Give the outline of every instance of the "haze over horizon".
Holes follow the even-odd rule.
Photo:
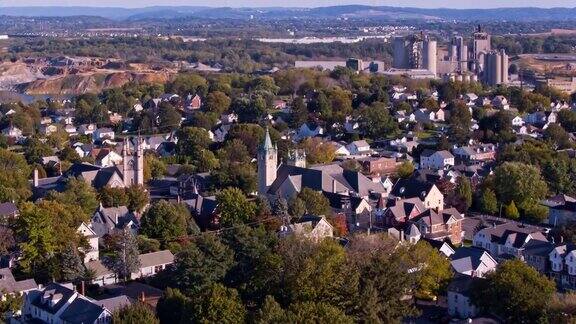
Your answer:
[[[155,0],[126,0],[122,1],[116,0],[84,1],[80,0],[0,0],[0,7],[45,6],[73,6],[138,8],[152,6],[198,6],[221,7],[319,7],[345,5],[361,5],[430,8],[475,9],[502,8],[507,7],[539,7],[543,8],[562,7],[576,7],[575,0],[486,0],[481,2],[469,0],[405,0],[401,1],[381,0],[294,0],[280,4],[276,1],[266,0]]]

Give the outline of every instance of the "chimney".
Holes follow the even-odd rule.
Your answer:
[[[85,280],[81,281],[81,292],[79,292],[83,295],[85,295],[85,281],[83,281]]]
[[[38,187],[39,185],[39,174],[37,169],[35,168],[33,171],[33,183],[34,187]]]

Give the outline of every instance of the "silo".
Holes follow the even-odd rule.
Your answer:
[[[394,38],[393,49],[393,67],[395,68],[402,69],[407,68],[408,64],[408,55],[407,51],[404,37],[399,36]]]
[[[432,40],[425,40],[423,44],[423,62],[424,68],[436,75],[437,71],[437,42]]]

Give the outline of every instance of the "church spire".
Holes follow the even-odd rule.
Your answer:
[[[260,150],[263,151],[267,151],[273,149],[274,149],[269,133],[269,130],[267,126],[266,131],[266,132],[264,140],[260,147]]]

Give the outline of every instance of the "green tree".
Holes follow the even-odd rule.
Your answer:
[[[214,283],[221,281],[234,263],[233,252],[216,237],[209,234],[204,234],[175,256],[174,269],[171,276],[172,284],[189,296],[192,296],[207,289]]]
[[[370,107],[365,108],[361,111],[360,126],[366,134],[368,136],[373,139],[385,138],[396,135],[399,130],[398,125],[394,119],[390,114],[388,108],[382,103],[372,103]]]
[[[189,298],[180,292],[180,290],[168,287],[163,295],[158,302],[156,310],[157,316],[162,323],[184,324],[189,319],[194,315],[190,314],[193,312],[193,306]]]
[[[303,188],[299,194],[298,193],[298,198],[303,201],[306,208],[307,213],[314,215],[321,216],[327,216],[331,215],[331,209],[330,204],[327,198],[321,193],[313,190],[309,188]]]
[[[458,207],[459,205],[461,212],[465,212],[469,209],[472,204],[472,189],[471,184],[468,178],[464,176],[458,177],[458,183],[456,189],[456,194],[458,202]]]
[[[14,198],[17,200],[24,200],[31,196],[31,192],[29,187],[28,179],[31,173],[31,170],[23,156],[4,149],[0,149],[0,170],[3,170],[0,173],[0,198],[3,202],[12,200],[8,198]]]
[[[128,199],[128,209],[131,211],[142,211],[144,207],[148,204],[150,199],[149,194],[143,186],[138,186],[134,185],[126,189],[126,195]]]
[[[255,204],[247,199],[243,192],[237,188],[230,187],[219,192],[216,196],[220,221],[223,226],[228,226],[235,225],[247,222],[253,218],[255,214],[256,208]]]
[[[464,102],[460,101],[454,101],[449,105],[450,115],[449,121],[451,138],[453,138],[457,143],[463,144],[469,139],[470,135],[470,131],[472,115],[471,114],[468,107]]]
[[[186,235],[189,222],[194,222],[186,206],[182,204],[174,204],[165,200],[161,200],[151,205],[151,207],[143,214],[141,221],[140,233],[152,238],[158,239],[165,243],[182,237]],[[194,226],[196,230],[195,234],[199,232],[198,226]]]
[[[153,154],[146,154],[144,161],[144,179],[146,182],[151,179],[160,179],[165,175],[167,171],[167,167],[165,162],[159,159]]]
[[[482,195],[480,199],[480,207],[481,211],[487,214],[493,215],[494,214],[498,211],[498,202],[495,194],[493,190],[489,188],[486,188],[482,193]]]
[[[59,253],[58,258],[60,273],[60,280],[64,282],[77,282],[82,279],[85,273],[85,268],[82,259],[78,253],[78,249],[73,246],[72,244],[68,244],[64,250]]]
[[[116,235],[116,239],[114,240],[113,253],[108,257],[104,261],[105,266],[110,269],[121,279],[125,281],[130,279],[131,274],[137,271],[140,266],[138,244],[135,236],[129,230],[123,230]]]
[[[513,200],[512,202],[511,200],[510,204],[506,205],[505,210],[505,216],[510,219],[518,219],[520,215],[519,216],[519,212]]]
[[[421,241],[414,245],[409,247],[406,251],[406,256],[411,267],[421,269],[416,272],[417,279],[415,293],[418,298],[431,299],[444,294],[449,283],[453,276],[450,263],[444,256],[426,242]]]
[[[533,206],[538,203],[544,198],[548,191],[546,183],[541,176],[540,171],[537,167],[516,162],[506,162],[495,169],[494,183],[497,195],[500,201],[507,204],[514,201],[522,211],[529,206]]]
[[[182,117],[180,113],[170,104],[166,102],[162,102],[159,106],[158,117],[158,125],[161,132],[169,132],[178,129],[181,123],[181,119]]]
[[[405,179],[410,177],[414,172],[414,167],[412,163],[408,161],[406,161],[399,165],[396,171],[398,176],[399,177]]]
[[[288,203],[289,213],[292,217],[296,218],[300,218],[302,216],[306,213],[306,205],[304,201],[296,196],[295,196],[291,198],[290,199]]]
[[[206,129],[191,127],[183,127],[178,133],[178,143],[176,147],[178,154],[192,157],[192,159],[199,154],[202,149],[207,149],[211,142],[212,142]]]
[[[207,290],[202,292],[199,297],[195,298],[195,303],[194,322],[201,323],[222,323],[229,324],[244,323],[246,318],[247,312],[236,290],[231,288],[228,288],[220,284],[214,284]]]
[[[308,109],[302,97],[297,97],[293,100],[292,105],[291,126],[296,129],[308,121],[308,117],[309,113]]]
[[[224,93],[219,91],[216,91],[209,93],[206,99],[205,107],[206,111],[221,114],[225,112],[229,109],[231,102],[230,98]]]
[[[529,323],[538,322],[544,320],[553,295],[555,292],[555,286],[554,282],[550,280],[525,263],[519,260],[503,262],[495,271],[490,273],[486,276],[486,280],[479,281],[472,289],[472,299],[474,304],[484,309],[497,315],[507,322],[514,323]]]
[[[104,207],[108,208],[111,207],[128,206],[128,198],[126,192],[124,188],[115,188],[107,186],[102,188],[101,188],[98,194],[98,198]]]
[[[113,323],[124,324],[135,324],[139,323],[154,324],[159,324],[160,322],[156,317],[152,309],[147,305],[138,301],[137,303],[124,307],[114,313],[112,319]]]
[[[89,183],[82,179],[76,178],[69,178],[66,183],[65,190],[60,193],[53,191],[49,193],[46,199],[51,200],[70,205],[76,205],[80,207],[86,215],[91,215],[99,205],[98,196],[94,188]]]

